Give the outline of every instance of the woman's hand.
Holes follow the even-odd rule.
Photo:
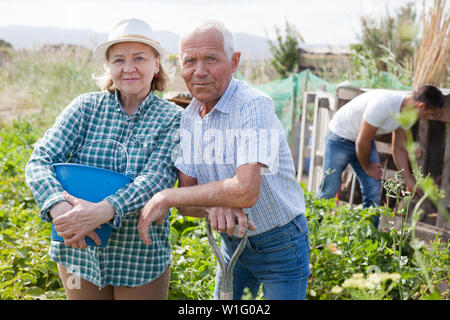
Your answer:
[[[95,231],[100,225],[109,221],[115,216],[115,210],[106,200],[98,203],[94,203],[77,198],[65,192],[63,192],[64,197],[69,204],[73,206],[71,210],[53,219],[53,222],[55,229],[61,237],[63,237],[66,245],[76,248],[88,248],[84,237],[86,236],[90,237],[98,246],[102,243],[98,235]]]
[[[64,214],[73,209],[73,205],[65,201],[61,201],[54,206],[53,207],[50,211],[50,214],[53,219],[54,219]]]
[[[138,230],[140,237],[144,243],[148,245],[153,244],[149,236],[149,231],[150,225],[154,222],[159,225],[164,222],[164,218],[169,210],[171,206],[167,202],[164,196],[164,190],[155,194],[143,208],[140,215],[138,223]]]
[[[73,205],[66,201],[62,201],[57,204],[50,210],[50,214],[53,218],[54,219],[62,215],[63,215],[73,209]],[[87,248],[87,245],[84,237],[78,241],[74,241],[70,242],[63,238],[66,246],[68,246],[76,248],[83,248],[83,249]],[[97,244],[100,245],[101,241],[98,235],[95,231],[94,231],[86,235],[89,237]],[[60,235],[59,232],[58,235]]]

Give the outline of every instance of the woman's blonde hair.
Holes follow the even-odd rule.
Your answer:
[[[150,46],[155,54],[156,56],[160,57],[159,66],[159,71],[157,74],[158,76],[151,81],[150,91],[164,91],[166,88],[169,80],[169,76],[166,72],[166,67],[163,60],[161,62],[161,57],[155,49]],[[115,92],[116,88],[112,80],[110,70],[106,63],[103,64],[104,72],[102,75],[98,76],[93,75],[92,77],[100,88],[101,90],[105,90],[111,93]],[[106,59],[108,62],[109,57],[110,47],[106,53]]]

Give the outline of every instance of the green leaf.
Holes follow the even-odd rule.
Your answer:
[[[33,287],[31,287],[25,290],[25,294],[27,295],[34,296],[40,296],[44,294],[46,292],[43,289],[35,286]]]

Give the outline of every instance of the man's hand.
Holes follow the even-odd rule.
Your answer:
[[[381,164],[374,162],[370,162],[371,144],[372,140],[374,139],[377,132],[378,128],[373,126],[363,119],[361,122],[361,127],[355,145],[356,154],[361,166],[366,173],[370,176],[376,180],[381,180],[382,175]]]
[[[375,162],[371,162],[365,169],[364,167],[365,172],[370,176],[376,180],[381,180],[382,174],[383,173],[382,168],[380,163]]]
[[[409,176],[405,176],[407,177],[404,177],[405,186],[405,190],[409,192],[412,192],[414,189],[416,182]],[[414,198],[418,199],[422,197],[423,195],[423,193],[421,189],[417,187],[414,196]]]
[[[164,218],[171,207],[165,203],[164,190],[155,194],[150,200],[143,208],[140,215],[138,222],[138,230],[140,237],[144,243],[148,245],[152,244],[152,241],[149,236],[149,231],[150,225],[154,222],[157,224],[161,224],[164,222]]]
[[[412,192],[415,186],[416,182],[414,176],[411,171],[408,153],[405,147],[406,139],[406,131],[400,127],[392,132],[392,151],[393,159],[397,169],[402,171],[402,175],[404,180],[405,186],[406,191]],[[414,197],[419,198],[423,196],[423,192],[417,187]]]
[[[211,228],[220,232],[227,232],[230,236],[234,235],[237,221],[238,227],[238,237],[243,237],[248,226],[250,230],[254,231],[257,229],[253,222],[249,220],[243,210],[239,208],[215,207],[207,208],[208,218],[209,219]]]

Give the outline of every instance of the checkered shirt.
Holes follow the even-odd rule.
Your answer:
[[[233,78],[225,92],[212,110],[202,119],[199,114],[202,107],[199,101],[194,98],[182,114],[180,126],[181,147],[175,165],[182,172],[197,179],[198,184],[204,184],[236,176],[237,168],[242,164],[258,162],[264,164],[267,168],[262,180],[259,198],[253,207],[244,210],[257,227],[258,231],[249,231],[249,236],[258,234],[286,224],[299,214],[303,214],[305,210],[305,205],[303,193],[295,178],[295,169],[291,153],[289,149],[283,128],[275,113],[272,99],[261,92],[250,87],[246,83]]]
[[[139,106],[134,115],[127,115],[121,107],[117,93],[99,92],[84,94],[78,97],[66,107],[56,120],[54,124],[36,144],[25,171],[26,179],[41,210],[41,217],[46,221],[52,221],[48,211],[56,204],[64,200],[61,188],[51,164],[67,161],[70,156],[70,162],[98,167],[123,173],[127,170],[133,181],[105,199],[115,208],[116,216],[112,222],[113,230],[106,248],[89,247],[85,250],[66,247],[64,243],[52,241],[49,253],[52,260],[62,264],[71,272],[101,287],[108,285],[117,286],[139,286],[158,278],[167,267],[171,260],[169,237],[170,228],[169,213],[162,225],[152,225],[149,232],[154,244],[147,246],[141,241],[137,229],[139,211],[156,192],[172,187],[177,177],[177,171],[174,165],[176,154],[175,148],[179,142],[177,136],[182,109],[157,97],[154,93],[150,93]],[[124,149],[110,140],[118,141],[127,151],[128,159]]]

